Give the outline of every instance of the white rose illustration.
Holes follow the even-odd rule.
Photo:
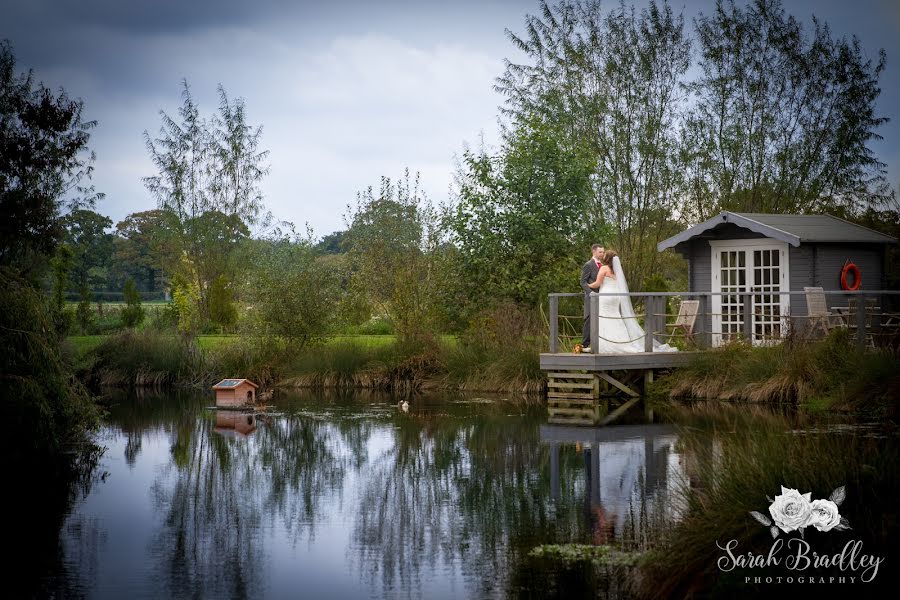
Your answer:
[[[806,526],[813,526],[818,530],[824,532],[829,531],[841,523],[841,518],[836,503],[830,500],[817,499],[811,503],[810,508],[811,509]]]
[[[781,487],[782,495],[777,495],[769,508],[769,512],[776,526],[786,533],[805,527],[810,516],[811,510],[811,493],[800,494],[798,490]]]

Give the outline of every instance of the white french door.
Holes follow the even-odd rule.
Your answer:
[[[790,302],[789,295],[777,293],[789,290],[789,265],[787,244],[766,238],[745,240],[722,240],[710,241],[711,251],[712,291],[717,294],[712,297],[712,336],[714,345],[720,345],[742,335],[746,317],[751,319],[752,343],[758,345],[775,342],[785,335],[785,318],[788,314]],[[751,315],[744,315],[744,302],[742,293],[751,293]]]

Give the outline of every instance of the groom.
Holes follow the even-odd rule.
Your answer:
[[[597,279],[598,272],[601,265],[601,259],[605,250],[602,244],[595,243],[591,246],[592,258],[586,262],[582,268],[580,281],[581,287],[584,292],[584,304],[583,313],[584,317],[582,341],[583,351],[590,352],[590,293],[597,290],[602,282]]]

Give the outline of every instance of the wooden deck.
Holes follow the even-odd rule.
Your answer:
[[[693,350],[692,352],[657,352],[608,354],[572,353],[540,353],[540,368],[544,371],[565,371],[582,370],[590,372],[636,370],[665,369],[682,366],[688,363],[699,353]]]

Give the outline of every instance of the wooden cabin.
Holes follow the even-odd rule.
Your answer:
[[[259,386],[247,379],[241,379],[233,378],[231,379],[224,379],[212,387],[216,394],[216,406],[220,408],[238,408],[253,405],[256,400],[256,390]]]
[[[657,244],[659,252],[671,248],[688,260],[689,292],[710,292],[722,294],[712,296],[699,329],[712,333],[711,344],[716,345],[743,330],[742,297],[727,292],[760,292],[753,295],[752,328],[754,339],[781,338],[788,326],[801,326],[808,313],[803,295],[772,294],[784,291],[803,292],[804,287],[821,287],[827,292],[841,290],[841,271],[848,261],[854,263],[861,272],[861,290],[883,290],[887,246],[898,241],[892,237],[829,215],[808,215],[737,213],[726,211]],[[829,306],[847,306],[848,297],[835,294],[828,297]]]

